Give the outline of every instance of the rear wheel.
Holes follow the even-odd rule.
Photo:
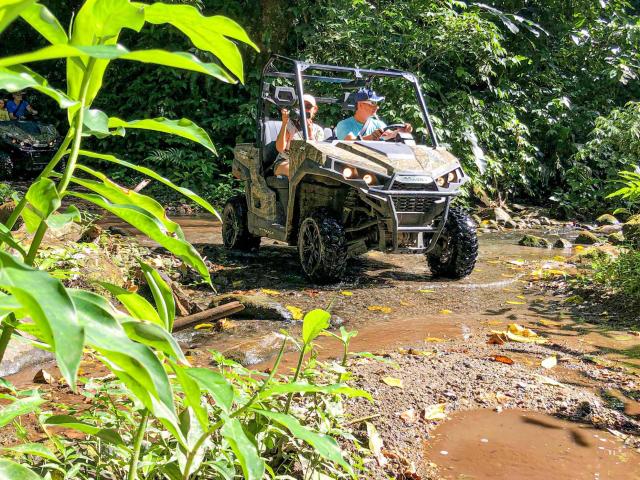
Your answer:
[[[466,211],[458,207],[452,207],[449,211],[447,222],[433,250],[427,254],[427,260],[433,276],[460,279],[469,275],[475,266],[478,254],[478,243],[476,231],[476,224]]]
[[[12,178],[13,172],[13,163],[10,156],[5,152],[0,152],[0,180],[8,180]]]
[[[245,195],[238,195],[230,199],[225,205],[222,217],[223,221],[222,232],[224,248],[247,251],[257,249],[260,243],[261,237],[251,234],[248,229],[247,210],[247,204]]]
[[[310,279],[318,283],[327,283],[340,280],[345,273],[347,261],[347,251],[345,230],[342,224],[326,210],[319,210],[304,219],[301,224],[298,237],[298,248],[301,265],[305,273]]]

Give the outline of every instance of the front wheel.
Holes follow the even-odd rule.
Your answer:
[[[230,199],[225,205],[222,217],[223,221],[222,230],[223,243],[225,248],[232,250],[239,250],[248,251],[258,249],[261,238],[250,233],[248,227],[246,196],[242,195],[238,195]]]
[[[304,219],[301,224],[298,237],[298,248],[301,265],[307,276],[312,280],[318,283],[328,283],[340,280],[345,273],[347,261],[347,254],[346,235],[343,225],[333,216],[325,210],[319,210]]]
[[[468,213],[460,207],[451,207],[445,226],[432,251],[427,254],[427,260],[433,276],[460,279],[469,275],[475,266],[478,254],[478,243],[475,223]]]

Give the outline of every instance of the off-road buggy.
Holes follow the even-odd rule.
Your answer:
[[[238,144],[234,151],[233,174],[245,182],[245,195],[234,197],[224,206],[222,235],[225,247],[229,249],[250,250],[258,247],[262,236],[297,245],[302,269],[312,280],[320,283],[339,280],[345,272],[347,260],[372,249],[388,252],[425,254],[433,275],[458,279],[470,274],[475,265],[478,249],[475,223],[464,210],[450,204],[467,179],[457,158],[439,146],[418,81],[412,73],[393,70],[374,70],[313,64],[273,55],[263,70],[261,97],[258,102],[257,144]],[[301,129],[304,140],[292,140],[289,151],[290,177],[275,177],[271,166],[277,154],[274,145],[282,123],[278,120],[281,108],[295,109],[305,93],[315,94],[320,107],[319,122],[332,110],[342,117],[355,107],[353,100],[357,89],[372,86],[376,80],[387,78],[402,82],[415,93],[415,120],[422,120],[423,144],[428,139],[429,145],[417,144],[412,134],[398,132],[393,141],[341,141],[336,139],[333,129],[325,128],[325,141],[310,141],[305,128]],[[339,89],[341,93],[335,97],[318,95],[324,92],[322,85]],[[306,125],[306,112],[299,108],[299,125]],[[313,91],[305,91],[305,84],[316,85]],[[397,129],[403,125],[395,124],[386,128]]]
[[[35,172],[45,167],[60,144],[60,137],[54,126],[32,121],[0,121],[0,180],[12,178],[30,172]]]

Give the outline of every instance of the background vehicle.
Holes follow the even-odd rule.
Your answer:
[[[418,81],[411,73],[392,70],[373,70],[313,64],[274,55],[263,69],[261,97],[258,102],[257,144],[240,144],[235,147],[234,175],[245,181],[245,195],[231,199],[223,210],[223,236],[225,247],[232,249],[256,249],[262,236],[297,245],[302,268],[313,281],[322,282],[339,280],[345,272],[347,259],[373,249],[389,252],[425,254],[433,275],[462,279],[471,272],[475,264],[478,249],[475,223],[463,209],[450,205],[467,179],[458,160],[438,144]],[[400,81],[414,90],[416,109],[424,124],[416,133],[423,132],[430,145],[418,145],[411,134],[399,133],[393,141],[337,141],[331,129],[325,129],[325,142],[310,141],[304,131],[304,140],[292,140],[289,153],[290,178],[273,176],[271,166],[277,154],[274,144],[281,126],[279,110],[284,107],[295,108],[304,93],[314,94],[321,107],[319,118],[320,123],[331,112],[354,109],[353,95],[359,88],[375,86],[375,81],[386,78]],[[307,119],[303,108],[299,110],[299,124],[304,125]],[[325,90],[339,89],[338,96],[323,96]],[[315,85],[313,92],[304,89],[309,81]],[[396,129],[402,125],[389,125],[388,129]]]
[[[33,121],[0,121],[0,179],[9,179],[32,172],[37,171],[45,167],[60,144],[61,139],[54,126]]]

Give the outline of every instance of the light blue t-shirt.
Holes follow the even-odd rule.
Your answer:
[[[367,127],[363,129],[365,124],[358,122],[353,116],[340,121],[337,125],[335,130],[336,132],[336,136],[339,140],[343,140],[350,132],[355,136],[362,135],[363,137],[369,135],[378,129],[386,127],[386,124],[382,120],[371,117],[365,122]]]

